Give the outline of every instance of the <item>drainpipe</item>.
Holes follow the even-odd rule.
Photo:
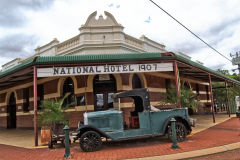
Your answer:
[[[38,138],[37,123],[37,68],[35,65],[33,68],[34,75],[33,76],[33,81],[34,97],[34,134],[35,146],[38,146]]]
[[[213,119],[213,123],[215,123],[215,113],[214,104],[213,95],[212,88],[211,79],[211,75],[209,74],[208,73],[209,81],[210,92],[211,98],[212,112]]]
[[[226,95],[226,105],[227,103],[229,118],[230,116],[230,110],[229,99],[227,85],[227,81],[225,79],[225,83]]]
[[[177,64],[177,63],[176,59],[174,62],[174,66],[175,80],[176,86],[177,100],[177,108],[181,108],[180,95],[179,80],[179,76]]]

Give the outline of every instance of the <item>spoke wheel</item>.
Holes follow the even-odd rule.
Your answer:
[[[80,138],[80,145],[81,149],[85,152],[93,152],[99,150],[101,148],[102,142],[100,135],[97,132],[93,131],[88,131],[84,133]]]
[[[180,122],[176,122],[175,126],[176,130],[176,137],[178,142],[182,142],[186,140],[187,132],[186,128],[184,124]],[[172,133],[171,126],[169,126],[168,131],[168,137],[171,141],[172,139]]]

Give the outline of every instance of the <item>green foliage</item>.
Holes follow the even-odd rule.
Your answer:
[[[218,105],[223,104],[227,103],[226,102],[226,91],[224,82],[214,82],[212,83],[213,87],[213,91],[214,103]]]
[[[233,75],[229,75],[229,77],[234,79],[240,81],[240,76],[235,73]]]
[[[214,82],[212,83],[213,87],[213,91],[214,103],[218,105],[226,104],[227,99],[225,98],[227,98],[226,93],[225,83],[223,82]],[[239,95],[240,91],[240,87],[235,85],[233,89],[232,84],[228,84],[228,93],[229,101],[235,101],[235,96],[238,95]]]
[[[65,124],[69,123],[68,122],[66,115],[64,112],[69,106],[73,105],[74,104],[69,104],[65,106],[63,106],[64,101],[70,94],[71,93],[66,93],[65,96],[58,101],[59,100],[46,100],[42,101],[42,108],[40,112],[40,114],[38,114],[38,124],[41,126],[49,126],[49,127],[54,125],[58,123]]]
[[[217,72],[221,73],[227,76],[230,75],[229,71],[228,70],[224,70],[218,69]]]
[[[214,82],[212,83],[213,89],[213,95],[215,104],[220,105],[226,104],[226,92],[225,83],[223,82]],[[233,86],[235,87],[233,88],[231,83],[228,83],[228,92],[229,101],[235,101],[235,95],[239,95],[240,93],[240,87],[237,85]],[[240,76],[235,73],[234,73],[231,75],[228,70],[222,70],[218,69],[217,71],[225,75],[238,81],[240,81]],[[229,86],[230,86],[232,87],[229,88]]]
[[[182,107],[185,107],[190,108],[194,111],[197,112],[198,108],[196,107],[200,104],[199,100],[196,100],[197,95],[193,93],[192,89],[188,89],[182,86],[180,90],[180,102]],[[165,97],[167,97],[163,100],[164,104],[168,103],[172,104],[177,105],[177,99],[176,88],[175,86],[171,86],[168,90]]]
[[[166,95],[164,96],[166,97],[163,101],[163,103],[168,103],[172,104],[177,105],[177,98],[176,87],[172,86],[170,86],[170,87],[167,91]]]

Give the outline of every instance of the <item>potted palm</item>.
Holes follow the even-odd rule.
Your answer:
[[[188,89],[182,86],[180,90],[180,102],[182,107],[186,107],[188,108],[190,112],[189,113],[190,115],[194,113],[192,112],[197,112],[198,110],[198,105],[200,105],[201,104],[199,100],[197,99],[197,95],[193,93],[192,89]],[[171,85],[168,91],[164,97],[166,98],[163,101],[162,105],[169,104],[177,105],[177,100],[176,87]]]
[[[59,128],[59,125],[64,125],[68,123],[67,117],[65,111],[68,107],[70,105],[74,105],[72,104],[62,105],[64,104],[64,100],[71,94],[69,93],[67,93],[64,97],[59,100],[46,100],[42,101],[42,108],[39,113],[38,116],[38,123],[41,128],[41,144],[44,145],[48,144],[48,143],[51,139],[52,130],[54,130],[54,128]]]

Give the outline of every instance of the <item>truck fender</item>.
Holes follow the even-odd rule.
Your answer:
[[[80,138],[82,134],[88,131],[94,131],[98,133],[99,133],[100,136],[108,138],[112,138],[104,132],[93,126],[89,125],[82,125],[78,130],[78,132],[76,136],[79,138]]]
[[[168,117],[165,121],[163,126],[163,130],[164,132],[162,133],[166,134],[167,133],[168,125],[171,124],[170,120],[172,119],[170,118],[174,118],[177,120],[175,121],[182,122],[184,124],[188,132],[188,134],[190,134],[192,130],[191,127],[190,123],[186,120],[187,119],[181,116],[170,116],[172,117]]]

